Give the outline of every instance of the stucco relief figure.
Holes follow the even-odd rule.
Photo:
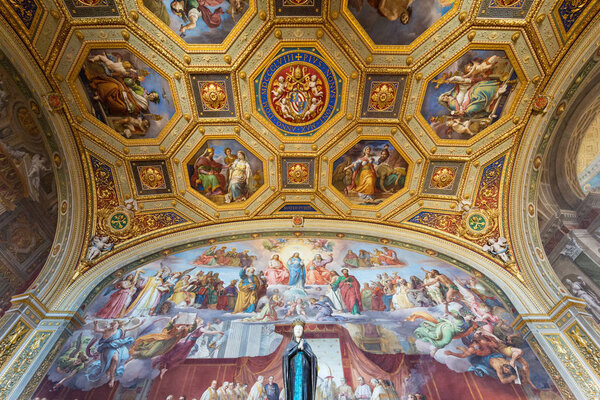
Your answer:
[[[301,320],[296,320],[292,323],[293,331],[293,335],[292,339],[288,344],[282,358],[283,378],[284,384],[285,398],[291,400],[314,400],[316,392],[318,363],[317,358],[309,345],[304,338],[304,329],[305,323]]]
[[[592,313],[597,320],[600,320],[600,300],[596,294],[591,290],[583,280],[580,275],[576,280],[573,281],[569,279],[566,279],[565,282],[570,292],[575,296],[580,298],[584,300]]]

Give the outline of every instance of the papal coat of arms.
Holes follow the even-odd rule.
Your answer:
[[[258,93],[257,100],[258,111],[284,134],[292,136],[309,136],[321,128],[339,108],[341,96],[342,80],[336,72],[316,53],[297,49],[289,50],[283,49],[278,57],[271,61],[255,81],[255,89]]]
[[[297,64],[285,68],[275,75],[271,88],[271,93],[270,102],[274,107],[274,111],[284,120],[291,123],[303,123],[312,122],[323,111],[325,102],[328,92],[328,88],[320,72],[315,70],[313,67],[301,64]]]

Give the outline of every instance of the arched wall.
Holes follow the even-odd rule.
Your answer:
[[[586,313],[582,314],[583,300],[576,304],[557,276],[548,258],[539,232],[538,217],[539,198],[550,198],[553,192],[566,193],[571,192],[567,199],[562,199],[561,207],[574,207],[582,191],[568,182],[567,173],[557,177],[565,180],[559,190],[541,185],[543,175],[550,172],[543,167],[563,162],[567,150],[558,146],[559,157],[551,153],[553,141],[560,143],[572,133],[568,131],[576,124],[576,118],[568,119],[577,112],[578,99],[595,85],[599,69],[600,28],[597,15],[563,59],[558,67],[550,77],[540,93],[550,97],[550,103],[544,112],[532,115],[520,141],[512,173],[509,196],[509,228],[517,264],[528,271],[539,297],[550,304],[554,304],[549,313],[560,338],[545,332],[546,324],[533,324],[552,350],[557,354],[567,374],[575,381],[587,398],[595,398],[593,385],[578,375],[598,368],[590,356],[599,350],[600,337],[598,324]],[[542,217],[547,218],[553,211],[561,213],[557,206],[555,210],[542,209]],[[580,363],[572,363],[573,357],[579,357]],[[585,336],[580,342],[577,337],[581,332]],[[572,351],[567,348],[567,344],[573,344]],[[585,98],[580,104],[586,104]]]
[[[62,282],[70,278],[78,261],[84,238],[86,224],[87,194],[84,172],[77,144],[67,119],[62,110],[52,112],[44,106],[43,96],[54,91],[48,83],[42,70],[20,39],[12,30],[0,29],[0,47],[13,63],[21,68],[22,75],[28,79],[27,84],[36,96],[35,100],[50,126],[50,132],[46,132],[46,142],[49,146],[50,154],[54,159],[52,165],[55,174],[59,208],[56,232],[52,249],[45,265],[35,281],[25,293],[13,299],[13,309],[18,308],[18,303],[27,299],[36,304],[37,308],[44,309],[44,303],[62,288]],[[11,312],[3,318],[11,319]]]
[[[125,250],[99,263],[95,267],[65,290],[52,306],[49,316],[58,317],[76,314],[75,321],[79,317],[83,317],[84,311],[79,311],[82,305],[88,306],[117,276],[124,276],[132,270],[167,255],[200,247],[225,244],[232,242],[278,236],[305,237],[342,238],[404,249],[403,244],[410,245],[410,250],[420,252],[467,271],[471,269],[482,274],[491,280],[500,291],[504,292],[518,313],[524,315],[540,315],[544,313],[542,305],[535,302],[535,298],[527,288],[514,277],[492,261],[478,253],[465,251],[458,245],[427,235],[404,230],[394,230],[374,224],[364,223],[348,224],[343,221],[305,220],[303,227],[292,227],[290,219],[279,219],[259,221],[219,224],[206,228],[199,228],[160,237]],[[57,341],[52,345],[48,342],[47,347],[54,347],[44,359],[52,361],[57,351],[63,347],[64,342],[80,324],[75,323],[56,331]],[[521,321],[517,324],[544,365],[548,364],[545,348],[535,347],[536,340],[528,332]],[[558,386],[566,386],[562,380],[554,378]],[[26,394],[32,393],[28,386]]]
[[[512,170],[509,197],[509,227],[516,257],[521,268],[531,272],[530,276],[534,287],[539,288],[539,295],[551,304],[555,304],[567,293],[562,284],[557,278],[544,252],[544,247],[540,239],[537,215],[537,198],[544,163],[547,158],[550,163],[556,162],[548,153],[550,149],[550,143],[560,130],[558,129],[573,112],[572,100],[578,99],[577,93],[584,91],[595,74],[585,70],[585,76],[578,79],[575,74],[581,75],[581,69],[596,53],[600,44],[597,39],[600,34],[599,18],[595,17],[595,21],[588,25],[586,34],[581,34],[580,38],[563,59],[561,64],[551,76],[543,91],[547,95],[552,99],[545,112],[532,116],[523,134]],[[561,106],[565,93],[570,98]]]

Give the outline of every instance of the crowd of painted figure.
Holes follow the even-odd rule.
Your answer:
[[[163,372],[184,361],[202,335],[224,335],[221,331],[204,324],[196,313],[196,321],[182,323],[174,316],[161,333],[152,333],[135,338],[126,336],[126,331],[136,329],[130,318],[172,314],[173,306],[179,309],[192,307],[219,310],[241,318],[245,322],[271,322],[299,316],[317,322],[341,322],[350,320],[350,315],[377,312],[393,313],[404,310],[405,323],[415,324],[414,337],[430,345],[432,357],[442,348],[447,356],[466,358],[472,365],[470,370],[479,376],[489,375],[505,383],[522,382],[533,386],[529,378],[529,365],[523,357],[523,341],[499,315],[505,311],[502,305],[487,288],[474,278],[467,280],[451,278],[435,269],[422,269],[422,277],[414,275],[406,280],[391,270],[376,276],[376,280],[361,284],[348,267],[338,272],[326,268],[333,260],[332,254],[316,255],[306,265],[297,252],[284,264],[275,253],[264,271],[257,272],[251,265],[254,258],[244,251],[240,260],[240,280],[233,280],[226,286],[215,271],[204,272],[199,266],[228,264],[232,262],[234,249],[211,247],[193,262],[197,265],[183,272],[173,272],[164,264],[153,276],[141,279],[142,268],[117,283],[105,304],[96,312],[95,317],[110,320],[107,327],[101,327],[95,320],[94,331],[102,335],[95,349],[98,361],[85,356],[91,347],[81,344],[63,354],[67,357],[62,368],[68,379],[91,363],[85,372],[91,382],[106,374],[112,384],[116,376],[121,375],[127,359],[153,359],[153,367]],[[383,247],[384,256],[390,265],[402,263],[393,252]],[[461,339],[465,346],[447,347],[454,339]],[[433,315],[415,308],[434,308]],[[130,317],[129,324],[114,318]]]
[[[340,378],[340,384],[336,384],[332,376],[320,378],[314,400],[400,400],[401,398],[390,380],[372,378],[369,385],[363,377],[358,377],[356,389],[349,385],[345,378]],[[248,385],[237,382],[223,382],[221,386],[214,379],[199,400],[285,400],[285,390],[270,376],[266,382],[263,376],[259,376],[248,393]],[[416,393],[406,395],[401,399],[412,400],[427,400],[424,395]],[[165,400],[175,400],[175,395],[169,395]],[[178,399],[186,399],[183,395]]]

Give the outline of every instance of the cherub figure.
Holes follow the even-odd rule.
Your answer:
[[[101,62],[104,66],[108,76],[125,76],[132,72],[135,73],[136,71],[128,60],[122,61],[115,61],[104,52],[103,54],[99,54],[88,58],[88,61],[95,63]]]
[[[116,121],[115,125],[120,127],[119,130],[124,137],[129,138],[133,136],[144,136],[147,132],[150,126],[150,121],[140,116],[136,117],[127,116],[123,118]]]
[[[322,96],[323,92],[319,90],[319,89],[321,82],[316,75],[312,74],[310,78],[309,87],[311,91],[314,96],[318,97]]]
[[[488,239],[488,243],[482,247],[484,251],[488,252],[495,256],[499,257],[504,263],[508,263],[510,260],[510,256],[508,248],[508,244],[507,239],[503,237],[499,237],[497,240],[492,238]]]
[[[316,98],[312,98],[310,108],[307,109],[304,115],[303,119],[305,120],[311,117],[312,115],[322,103],[322,101],[321,100]]]
[[[278,79],[277,84],[277,88],[273,90],[272,91],[273,97],[274,95],[273,100],[274,102],[278,100],[285,92],[285,86],[286,86],[284,77],[280,76]]]
[[[475,77],[473,76],[489,74],[499,59],[498,55],[493,55],[484,60],[474,60],[469,63],[465,66],[465,70],[466,74],[463,75],[464,78]]]
[[[114,245],[111,243],[109,243],[110,239],[108,236],[100,237],[102,236],[93,236],[91,240],[91,244],[88,249],[87,256],[88,261],[92,261],[103,253],[103,252],[112,250]]]

